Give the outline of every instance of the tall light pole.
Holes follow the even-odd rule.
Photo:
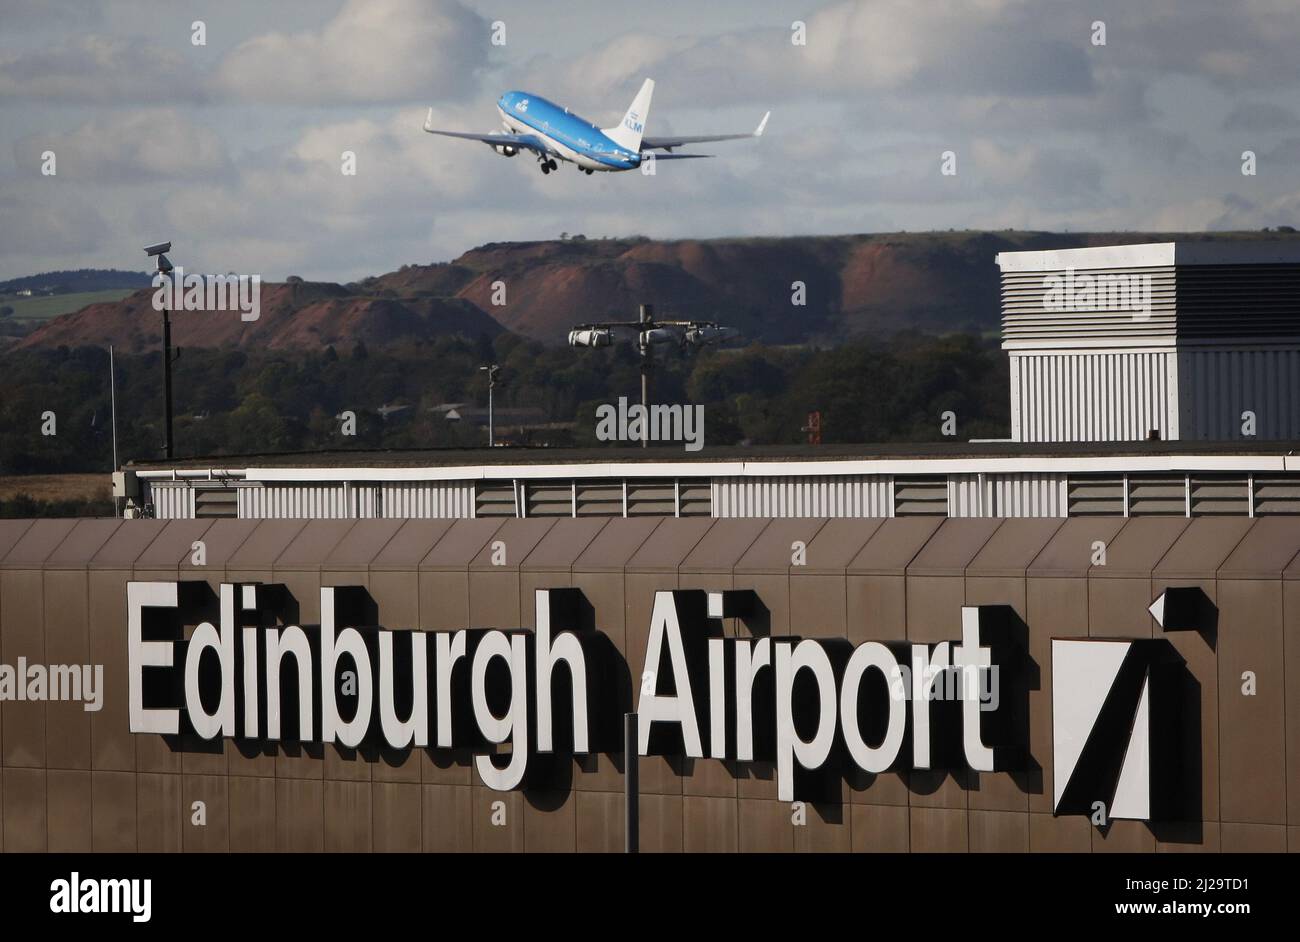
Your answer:
[[[652,304],[641,304],[637,321],[619,322],[601,322],[577,325],[569,333],[568,341],[571,346],[596,347],[609,347],[617,340],[635,341],[640,361],[642,409],[649,410],[649,381],[653,363],[653,346],[675,342],[683,349],[697,348],[722,342],[739,335],[736,329],[719,325],[711,321],[680,320],[658,321],[654,320]],[[642,448],[648,447],[648,425],[647,433],[642,439]]]
[[[644,410],[649,408],[649,382],[650,374],[653,364],[653,352],[646,335],[647,325],[653,321],[653,306],[648,304],[641,304],[639,308],[639,317],[640,331],[638,337],[638,348],[640,363],[641,389],[641,402]],[[648,436],[642,440],[643,448],[648,446]]]
[[[494,447],[494,390],[497,374],[500,368],[497,364],[480,366],[480,371],[486,372],[488,376],[489,388],[489,447]]]
[[[163,321],[163,345],[165,433],[165,457],[171,460],[174,456],[172,383],[171,368],[172,358],[171,354],[169,313],[167,301],[164,300],[162,309]],[[171,250],[171,241],[148,246],[144,249],[149,256],[157,259],[157,275],[167,279],[172,275],[173,267],[165,253]]]
[[[108,347],[110,372],[110,392],[112,437],[113,471],[119,470],[118,457],[118,446],[116,412],[114,346],[110,343]]]

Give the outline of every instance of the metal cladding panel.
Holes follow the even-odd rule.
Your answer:
[[[1181,411],[1180,438],[1199,440],[1287,440],[1300,438],[1300,349],[1197,349],[1181,351],[1178,356],[1179,394]],[[1247,436],[1243,431],[1246,411],[1254,414],[1254,436]]]
[[[367,482],[355,484],[348,488],[348,494],[347,505],[351,516],[363,519],[371,519],[383,516],[380,491],[380,485]]]
[[[842,475],[818,477],[725,477],[715,479],[712,484],[714,517],[890,517],[892,478],[886,475]]]
[[[713,519],[691,518],[687,519],[664,519],[633,555],[627,564],[628,568],[655,571],[676,571],[682,560],[686,558],[713,525]]]
[[[1170,378],[1177,364],[1174,352],[1089,352],[1052,354],[1012,354],[1014,364],[1012,397],[1014,414],[1018,417],[1011,432],[1016,441],[1127,441],[1146,440],[1153,429],[1164,439],[1180,438],[1176,380]]]
[[[1106,542],[1105,565],[1093,565],[1090,571],[1091,577],[1141,577],[1149,575],[1191,523],[1187,518],[1144,517],[1130,519],[1118,533]]]
[[[7,568],[36,568],[43,564],[46,560],[72,531],[77,521],[70,519],[37,519],[12,545],[0,564]]]
[[[1179,337],[1238,338],[1243,337],[1295,337],[1300,320],[1300,265],[1291,264],[1212,265],[1179,265],[1177,273],[1177,333]]]
[[[1175,298],[1175,271],[1173,267],[1084,269],[1002,273],[1002,313],[1004,344],[1070,341],[1074,345],[1117,339],[1135,343],[1173,337],[1176,331]]]
[[[293,483],[243,487],[238,489],[238,510],[240,518],[267,519],[341,519],[353,516],[349,504],[346,484],[341,483]]]
[[[948,495],[949,517],[1066,517],[1067,495],[1067,476],[1058,474],[1023,473],[1002,475],[974,474],[955,474],[948,477]]]
[[[1059,474],[1028,474],[999,475],[993,478],[992,493],[994,503],[992,515],[1006,517],[1065,517],[1067,513],[1067,476]]]
[[[501,569],[518,570],[527,556],[537,547],[557,523],[556,519],[544,518],[505,519],[493,534],[491,542],[482,547],[470,562],[469,569],[492,571]],[[505,561],[503,565],[497,556],[493,546],[498,542],[505,550]]]
[[[208,520],[182,520],[167,523],[161,533],[140,554],[133,564],[138,568],[150,568],[169,569],[183,562],[190,562],[195,549],[194,542],[203,540],[205,565],[216,564],[209,556],[208,544],[209,532],[216,521]],[[101,559],[98,555],[91,566],[99,565]]]
[[[1216,574],[1219,579],[1276,579],[1284,569],[1291,576],[1289,563],[1300,557],[1300,525],[1283,517],[1269,517],[1256,520],[1218,569]]]
[[[422,561],[453,524],[450,519],[413,519],[403,522],[398,530],[371,562],[372,568],[394,569],[413,568]]]
[[[148,493],[145,500],[153,504],[155,517],[161,519],[187,519],[195,517],[194,492],[189,483],[155,482],[148,482]]]
[[[625,482],[621,479],[598,479],[574,481],[574,511],[577,516],[602,517],[623,517],[625,490]]]
[[[887,519],[875,532],[856,556],[846,567],[847,572],[903,575],[914,558],[945,522],[944,518],[932,517],[908,517]],[[974,522],[964,521],[961,525],[972,526]]]
[[[321,566],[330,553],[345,540],[352,529],[359,524],[350,520],[312,520],[307,523],[275,560],[275,569],[313,569]]]
[[[105,657],[106,709],[89,722],[79,706],[5,703],[4,851],[65,850],[69,836],[94,849],[156,847],[164,837],[176,850],[207,850],[213,831],[225,850],[357,849],[586,851],[619,847],[623,782],[616,747],[573,763],[561,738],[558,763],[532,759],[522,792],[485,792],[468,750],[391,751],[260,743],[254,755],[227,741],[218,751],[194,738],[130,734],[125,705],[125,575],[93,571],[97,563],[154,570],[183,557],[195,533],[208,544],[210,562],[247,581],[280,582],[281,570],[388,564],[412,576],[374,580],[370,586],[380,625],[399,630],[417,603],[422,623],[437,623],[425,606],[449,616],[437,631],[473,626],[467,616],[502,594],[501,580],[429,580],[413,575],[431,564],[466,570],[498,528],[511,540],[541,534],[531,553],[519,559],[518,592],[560,584],[563,568],[593,566],[582,584],[593,628],[618,652],[615,713],[636,702],[632,679],[643,678],[654,591],[680,584],[661,568],[702,566],[691,587],[726,588],[745,572],[781,571],[782,576],[744,580],[762,603],[781,608],[785,582],[807,579],[804,568],[786,578],[789,540],[807,538],[812,583],[787,602],[789,635],[844,639],[842,628],[812,635],[833,608],[866,633],[852,644],[883,636],[871,610],[899,581],[914,582],[897,614],[900,635],[913,643],[956,642],[972,575],[980,577],[978,605],[1018,605],[1031,661],[1023,675],[1027,765],[1046,774],[979,773],[978,788],[937,781],[950,773],[883,772],[864,785],[835,770],[834,791],[822,796],[814,828],[792,823],[789,802],[777,801],[772,779],[739,762],[642,760],[642,850],[1108,850],[1284,848],[1295,819],[1296,766],[1289,762],[1295,706],[1287,657],[1295,620],[1289,607],[1300,573],[1300,526],[1281,517],[1128,521],[1115,519],[694,520],[395,521],[137,521],[0,521],[0,556],[35,572],[5,570],[0,626],[7,659],[53,660],[89,633],[89,659]],[[1053,816],[1056,691],[1071,684],[1106,690],[1106,674],[1073,674],[1050,656],[1053,640],[1082,645],[1089,633],[1115,645],[1115,618],[1147,622],[1145,608],[1167,583],[1214,578],[1215,634],[1154,630],[1179,651],[1184,684],[1178,717],[1191,760],[1169,783],[1189,793],[1188,818],[1151,824],[1121,819],[1105,832],[1068,810]],[[1089,558],[1098,539],[1110,542],[1110,564],[1135,576],[1100,585]],[[191,800],[182,786],[208,801],[209,829],[193,827],[176,811]],[[89,595],[67,603],[81,573],[49,570],[50,560],[89,569]],[[289,578],[285,589],[304,610],[316,578]],[[1237,680],[1246,669],[1260,675],[1257,696],[1236,696]],[[1117,758],[1132,739],[1122,723],[1103,747]],[[740,614],[726,635],[756,636],[754,616]],[[94,768],[95,787],[67,788],[68,776]],[[507,824],[497,826],[485,796],[507,802]],[[437,589],[465,583],[469,607]],[[905,579],[843,578],[850,572],[906,574]],[[116,759],[102,750],[115,740],[128,751]]]
[[[806,549],[829,521],[825,518],[805,519],[784,519],[772,521],[765,527],[745,553],[735,564],[734,569],[738,572],[785,572],[790,571],[795,542],[804,544],[806,557]]]
[[[198,527],[200,532],[210,526],[210,521],[183,521],[175,522],[142,519],[132,521],[132,527],[117,527],[112,534],[90,561],[91,567],[130,569],[145,551],[167,528],[178,525],[184,527]],[[172,560],[173,566],[179,558],[179,553]]]
[[[93,557],[115,533],[119,520],[115,518],[77,520],[73,528],[64,539],[46,558],[43,563],[46,568],[73,566],[84,566],[89,558]]]
[[[0,561],[4,560],[9,551],[23,536],[33,524],[32,520],[0,519]]]
[[[944,522],[925,543],[907,565],[908,574],[949,575],[963,575],[966,568],[1004,523],[999,519],[967,520],[948,519]]]
[[[524,560],[522,568],[538,568],[567,571],[571,570],[576,561],[610,521],[599,517],[585,518],[564,518],[556,520],[545,535],[535,546]]]
[[[770,522],[764,519],[721,520],[714,524],[678,566],[681,571],[713,572],[718,571],[730,572],[751,547]]]
[[[454,570],[467,570],[470,561],[494,538],[506,521],[497,519],[466,519],[455,521],[433,546],[420,564],[421,569]]]
[[[1295,337],[1300,315],[1300,266],[1293,263],[1265,264],[1187,264],[1180,259],[1173,265],[1042,270],[1004,270],[1002,278],[1002,305],[1004,337],[1007,344],[1069,341],[1076,346],[1119,338],[1129,342],[1192,338]]]
[[[348,531],[346,536],[324,560],[323,569],[365,569],[395,535],[402,525],[402,521],[369,519],[359,521]]]
[[[256,520],[221,519],[212,521],[200,535],[204,548],[203,566],[194,566],[191,546],[195,538],[188,522],[171,523],[161,536],[151,544],[145,555],[152,555],[157,549],[164,555],[170,554],[171,547],[178,545],[182,547],[181,569],[206,569],[210,567],[225,567],[233,555],[253,534],[260,525]]]
[[[1183,578],[1212,579],[1252,528],[1254,523],[1248,518],[1236,517],[1205,517],[1192,520],[1173,545],[1152,570],[1153,577],[1169,579]]]
[[[303,520],[287,520],[283,521],[260,521],[252,532],[231,554],[226,564],[228,569],[243,570],[271,569],[276,560],[305,527],[308,522]]]
[[[1063,524],[1062,520],[1008,518],[994,533],[967,566],[967,575],[997,576],[1023,576],[1030,565]]]
[[[992,485],[985,475],[977,474],[949,475],[948,482],[948,497],[949,515],[953,517],[980,517],[992,515]]]
[[[858,555],[879,529],[887,522],[887,518],[877,518],[860,521],[841,518],[827,520],[808,544],[806,553],[807,563],[803,571],[816,573],[823,572],[843,574]]]
[[[1093,564],[1093,559],[1099,544],[1105,544],[1112,540],[1127,521],[1122,517],[1107,516],[1103,517],[1079,517],[1067,519],[1029,565],[1026,571],[1028,576],[1051,577],[1079,577],[1087,575]]]
[[[650,536],[664,521],[660,518],[643,517],[628,519],[618,525],[604,528],[575,560],[572,568],[576,571],[596,571],[621,570],[630,558],[634,556]]]

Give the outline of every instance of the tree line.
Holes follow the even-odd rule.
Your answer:
[[[360,342],[349,350],[275,351],[185,349],[173,366],[177,457],[350,449],[476,447],[487,443],[483,426],[447,418],[447,405],[487,406],[487,380],[480,365],[500,363],[495,399],[498,409],[529,409],[533,428],[503,432],[528,444],[595,446],[595,409],[622,396],[639,402],[640,376],[636,352],[626,345],[607,349],[548,348],[509,333],[490,340],[453,336],[372,351]],[[1009,425],[1006,359],[994,341],[972,334],[940,336],[904,333],[885,338],[862,339],[829,349],[753,345],[688,354],[657,348],[651,383],[652,402],[704,404],[707,444],[791,444],[806,441],[807,413],[820,411],[824,444],[939,440],[943,413],[954,413],[958,439],[1005,436]],[[8,351],[0,377],[0,475],[108,470],[113,466],[108,357],[103,348]],[[162,453],[162,356],[156,352],[116,357],[119,461],[160,457]],[[354,435],[344,435],[346,412],[355,414]],[[410,406],[383,417],[384,406]]]

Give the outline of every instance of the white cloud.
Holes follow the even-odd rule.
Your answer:
[[[247,100],[329,105],[357,103],[455,99],[470,94],[477,85],[476,72],[486,63],[491,31],[486,21],[453,0],[348,0],[338,14],[320,29],[294,33],[268,32],[249,39],[230,52],[217,68],[213,83],[224,93]]]
[[[190,267],[346,279],[456,255],[480,242],[555,237],[560,231],[666,237],[970,228],[1107,229],[1256,227],[1295,223],[1296,113],[1286,103],[1300,87],[1294,49],[1300,38],[1293,0],[1094,1],[1088,5],[1001,0],[806,2],[812,10],[777,15],[761,4],[720,30],[699,27],[688,2],[664,1],[661,17],[641,16],[630,33],[620,17],[569,17],[523,33],[517,0],[478,14],[448,0],[352,2],[261,12],[249,1],[209,28],[214,45],[192,61],[182,28],[168,57],[135,6],[92,27],[136,33],[71,40],[71,29],[25,24],[0,40],[0,95],[6,98],[0,148],[18,161],[0,180],[0,268],[9,273],[86,264],[143,265],[138,245],[170,235]],[[747,130],[767,106],[774,112],[764,138],[700,148],[718,159],[660,165],[657,174],[539,174],[532,156],[500,157],[481,144],[423,135],[424,108],[432,103],[438,126],[475,132],[499,127],[492,101],[507,87],[527,87],[604,124],[616,120],[646,75],[659,81],[650,134]],[[1237,156],[1248,146],[1259,153],[1260,176],[1243,180]],[[492,49],[488,19],[510,22],[510,46]],[[40,152],[58,152],[59,178],[38,177]],[[790,45],[789,19],[808,23],[808,46]],[[941,178],[939,154],[958,151],[958,177]],[[1107,46],[1089,44],[1094,18],[1108,23]],[[339,172],[343,150],[356,152],[357,176]]]
[[[14,144],[15,161],[20,168],[34,171],[41,163],[41,154],[48,150],[56,155],[57,176],[66,182],[108,184],[186,180],[212,180],[228,176],[233,169],[221,138],[211,129],[195,124],[180,110],[163,108],[104,113],[70,132],[52,132],[27,136]]]
[[[55,259],[68,260],[70,267],[81,267],[71,261],[95,256],[112,230],[95,202],[77,189],[66,185],[56,177],[37,177],[30,181],[0,183],[0,218],[6,221],[0,228],[0,257],[5,260],[4,268],[13,273],[47,270],[56,266]],[[21,226],[11,223],[21,219]]]
[[[202,82],[191,61],[176,52],[136,38],[90,35],[60,42],[45,48],[28,48],[0,52],[0,97],[37,101],[61,101],[75,103],[104,103],[141,102],[162,104],[179,100],[199,100],[202,96]]]

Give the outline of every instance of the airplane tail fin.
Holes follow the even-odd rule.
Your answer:
[[[635,152],[639,152],[644,129],[649,110],[655,82],[651,79],[646,79],[619,126],[611,128],[603,129],[603,133],[617,144]]]

